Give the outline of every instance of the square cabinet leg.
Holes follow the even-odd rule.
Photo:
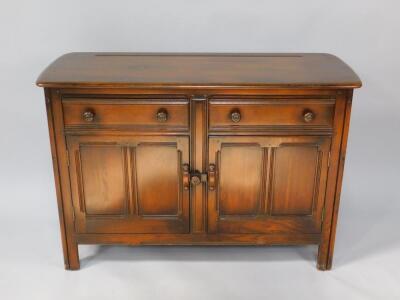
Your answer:
[[[68,243],[67,252],[64,256],[65,268],[67,270],[78,270],[80,269],[80,265],[78,248],[78,244],[74,241],[69,241]]]
[[[332,266],[333,250],[332,252],[330,251],[328,243],[323,243],[319,246],[318,250],[317,261],[317,269],[323,271],[331,270]]]

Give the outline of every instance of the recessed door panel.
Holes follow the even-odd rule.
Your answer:
[[[148,144],[140,144],[136,149],[136,157],[137,194],[137,199],[139,215],[145,216],[160,215],[177,215],[179,211],[179,200],[180,196],[179,185],[179,179],[180,175],[179,166],[179,153],[176,148],[175,144],[152,143]]]
[[[293,144],[276,148],[275,153],[273,169],[273,175],[271,199],[271,210],[272,215],[312,215],[314,197],[317,191],[316,186],[318,182],[317,177],[320,167],[318,145],[297,145]]]
[[[221,215],[257,215],[260,205],[261,178],[262,150],[259,145],[249,144],[250,145],[243,144],[239,145],[231,144],[222,144],[220,152],[220,157],[219,170],[220,168],[219,182],[220,186],[219,191],[219,207]]]
[[[78,233],[184,233],[189,231],[189,191],[183,189],[183,180],[182,171],[183,165],[189,163],[189,142],[187,137],[163,136],[91,136],[67,136],[72,197],[75,214],[75,226]]]
[[[269,136],[263,137],[257,136],[211,137],[209,143],[209,165],[216,165],[215,178],[215,188],[208,191],[208,229],[210,233],[317,233],[321,231],[321,219],[324,200],[329,155],[330,137],[308,136]]]
[[[77,172],[79,179],[79,184],[81,192],[81,205],[83,210],[89,215],[120,215],[125,214],[128,200],[128,195],[126,185],[125,166],[124,151],[123,147],[112,145],[98,145],[82,145],[79,152],[75,154],[79,160],[77,167]]]

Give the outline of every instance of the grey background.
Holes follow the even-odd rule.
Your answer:
[[[0,8],[0,143],[0,298],[8,299],[45,299],[64,298],[85,299],[95,295],[99,299],[182,299],[220,299],[261,298],[334,299],[394,299],[400,297],[400,222],[398,216],[400,205],[400,162],[399,155],[400,103],[398,98],[400,62],[400,23],[398,15],[400,6],[396,0],[278,1],[232,0],[106,1],[2,0]],[[330,52],[344,59],[362,78],[364,86],[355,92],[333,271],[317,272],[315,268],[315,247],[230,247],[224,248],[202,247],[109,247],[81,246],[82,269],[78,272],[65,272],[63,265],[43,91],[34,85],[36,78],[45,66],[58,56],[71,51],[103,51],[304,52]]]

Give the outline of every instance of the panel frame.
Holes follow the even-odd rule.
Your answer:
[[[185,136],[142,136],[138,135],[126,136],[118,136],[96,135],[80,136],[68,135],[66,139],[69,157],[70,177],[73,209],[75,217],[75,229],[77,233],[189,233],[189,191],[184,190],[182,184],[182,173],[178,171],[179,197],[178,202],[179,209],[177,215],[140,215],[138,208],[136,189],[132,187],[133,181],[131,177],[134,173],[132,173],[132,149],[140,145],[145,143],[168,145],[176,144],[177,149],[178,161],[181,166],[189,162],[189,138]],[[127,196],[127,209],[125,214],[117,215],[87,215],[81,206],[82,200],[77,184],[79,181],[76,172],[78,166],[76,156],[79,149],[80,145],[113,145],[124,149],[126,163],[124,172],[129,183]]]
[[[259,144],[261,148],[269,149],[277,147],[296,144],[301,145],[315,145],[319,149],[321,157],[321,172],[319,177],[318,192],[318,198],[313,207],[313,211],[312,215],[284,215],[274,216],[270,214],[269,193],[265,186],[264,195],[264,201],[266,201],[265,213],[255,216],[242,216],[228,217],[219,215],[218,208],[219,179],[217,174],[216,185],[215,191],[208,191],[208,232],[214,234],[238,234],[236,233],[257,234],[263,233],[267,234],[276,233],[282,234],[307,233],[321,233],[322,216],[325,198],[326,181],[328,173],[328,165],[331,140],[329,136],[266,136],[209,136],[209,164],[214,164],[218,166],[218,157],[223,143],[252,144]],[[264,174],[263,182],[270,184],[271,178],[266,179],[271,174]],[[217,167],[216,173],[219,174],[219,168]],[[263,165],[267,164],[264,160]]]

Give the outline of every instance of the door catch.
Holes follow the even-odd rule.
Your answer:
[[[197,185],[201,183],[202,182],[207,182],[207,174],[203,173],[200,173],[199,171],[195,171],[191,173],[191,176],[190,181],[192,185]]]

